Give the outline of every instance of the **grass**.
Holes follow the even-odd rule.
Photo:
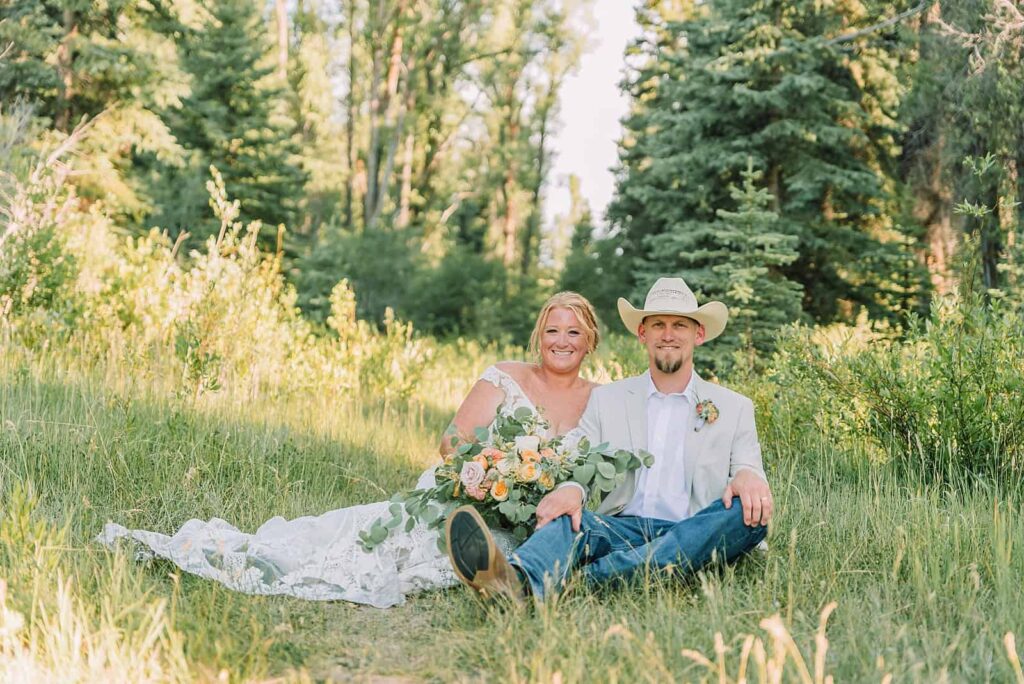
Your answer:
[[[184,574],[166,562],[136,564],[124,553],[111,554],[90,541],[106,521],[169,532],[189,518],[222,517],[250,531],[272,515],[291,517],[376,500],[411,483],[432,460],[438,436],[483,361],[442,363],[408,403],[386,403],[363,397],[241,401],[224,395],[194,402],[167,392],[166,383],[107,367],[101,372],[68,372],[73,363],[54,355],[27,359],[11,353],[0,362],[0,579],[0,680],[107,681],[322,679],[365,681],[391,677],[399,681],[734,681],[744,667],[749,681],[875,681],[1024,682],[1008,633],[1024,636],[1024,554],[1020,499],[995,487],[978,485],[951,491],[903,479],[854,455],[835,454],[826,436],[795,435],[765,419],[762,432],[778,506],[766,553],[680,583],[655,575],[590,594],[577,590],[538,610],[483,609],[461,588],[414,597],[403,606],[385,611],[346,604],[241,595]]]

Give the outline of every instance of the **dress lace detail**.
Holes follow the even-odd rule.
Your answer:
[[[171,561],[183,570],[218,582],[235,591],[263,595],[287,595],[309,600],[342,600],[384,608],[403,603],[405,596],[415,592],[448,587],[458,584],[447,557],[437,548],[438,533],[419,523],[409,532],[398,532],[368,553],[358,544],[358,533],[387,512],[390,503],[385,501],[333,510],[318,516],[300,517],[290,521],[276,516],[248,535],[222,519],[190,520],[171,536],[147,530],[132,530],[111,522],[106,525],[96,541],[113,548],[122,539],[135,546],[137,559],[144,560],[157,556]],[[499,410],[506,415],[523,406],[537,410],[513,378],[492,365],[480,377],[503,390],[506,396]],[[510,553],[517,543],[509,534],[496,530],[495,537],[504,552]],[[433,468],[420,476],[417,488],[434,486]]]

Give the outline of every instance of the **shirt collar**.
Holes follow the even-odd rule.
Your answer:
[[[691,377],[685,389],[680,393],[664,394],[659,391],[656,386],[649,370],[645,374],[647,378],[647,398],[654,396],[684,396],[692,404],[694,400],[696,391],[696,380],[698,376],[695,370],[691,373]]]

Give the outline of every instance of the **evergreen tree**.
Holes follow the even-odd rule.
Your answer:
[[[843,318],[864,305],[872,315],[889,315],[906,306],[907,277],[897,282],[890,275],[906,268],[907,240],[891,219],[893,176],[897,150],[894,144],[896,95],[892,61],[883,48],[864,49],[852,58],[825,38],[864,18],[845,8],[810,2],[724,0],[685,8],[680,20],[666,21],[658,4],[649,2],[647,23],[664,36],[645,52],[646,61],[627,84],[635,99],[634,111],[626,123],[627,135],[617,196],[608,213],[625,234],[624,244],[638,263],[638,291],[644,291],[652,279],[669,271],[683,252],[688,253],[696,288],[713,275],[713,256],[722,250],[717,210],[737,207],[727,188],[739,181],[749,158],[764,175],[779,220],[775,231],[798,238],[799,257],[784,269],[787,276],[805,286],[803,306],[817,321]],[[672,233],[678,238],[665,242],[654,237]]]
[[[165,228],[208,234],[217,224],[207,203],[204,188],[211,164],[222,174],[229,198],[239,200],[242,221],[259,220],[271,228],[261,233],[261,241],[266,248],[274,248],[277,224],[293,225],[296,220],[296,207],[303,190],[304,174],[293,161],[298,149],[291,136],[295,123],[280,120],[282,89],[270,83],[273,66],[264,65],[269,42],[257,5],[249,0],[217,0],[208,6],[210,16],[202,30],[185,36],[183,65],[192,76],[192,89],[180,108],[168,114],[175,134],[191,156],[186,167],[165,169],[163,210],[155,221]]]
[[[0,102],[27,101],[43,125],[54,128],[60,136],[68,134],[84,120],[92,121],[88,134],[76,148],[74,181],[82,197],[104,200],[109,210],[137,218],[150,208],[142,179],[132,163],[136,154],[151,154],[173,162],[183,154],[159,112],[187,91],[170,35],[182,29],[176,3],[169,0],[86,3],[75,0],[8,0],[0,4],[0,52],[7,53],[0,69]]]
[[[702,299],[719,299],[729,306],[731,334],[715,344],[710,364],[718,371],[725,371],[738,362],[749,371],[755,369],[774,350],[779,328],[801,318],[802,287],[785,276],[781,269],[798,259],[797,237],[778,232],[779,216],[771,209],[772,195],[764,188],[757,185],[763,173],[754,170],[751,163],[743,174],[743,187],[730,186],[729,193],[738,210],[717,210],[717,220],[709,225],[709,232],[714,235],[713,248],[692,250],[685,235],[667,232],[652,239],[661,254],[677,254],[677,262],[669,264],[671,271],[698,285]]]

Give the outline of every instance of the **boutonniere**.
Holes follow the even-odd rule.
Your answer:
[[[710,399],[699,401],[696,405],[697,420],[694,429],[695,432],[700,430],[706,424],[713,424],[719,418],[719,411],[717,407]]]

